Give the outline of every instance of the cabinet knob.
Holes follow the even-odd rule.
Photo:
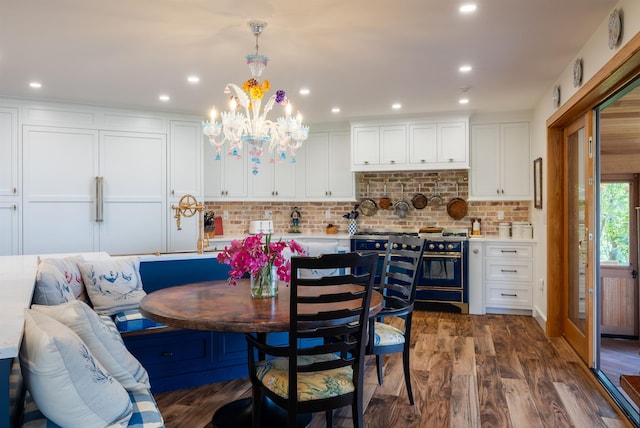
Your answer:
[[[275,195],[278,196],[279,192],[278,194],[278,191],[275,191]]]
[[[474,254],[478,254],[479,252],[480,251],[476,248],[474,248],[473,251]]]
[[[502,188],[501,193],[504,194],[504,189],[503,190]]]
[[[13,203],[12,208],[15,212],[17,210],[17,206],[18,205],[14,204]]]
[[[173,188],[171,191],[171,195],[174,196],[175,195],[175,191]]]
[[[392,164],[395,164],[395,160],[390,160],[391,165]]]
[[[18,188],[14,187],[13,186],[12,191],[15,195],[17,193],[17,189]]]
[[[228,195],[228,190],[225,190],[224,192],[225,196]]]
[[[272,191],[272,196],[275,196],[275,191]]]
[[[422,163],[426,163],[426,160],[425,159],[421,159],[420,162]]]
[[[330,191],[328,193],[330,197],[332,194],[332,192]]]
[[[454,160],[453,158],[449,158],[449,161],[450,163],[455,161]]]
[[[497,189],[496,192],[499,196],[500,193],[500,189]]]
[[[370,163],[368,161],[364,161],[364,164],[367,165]]]

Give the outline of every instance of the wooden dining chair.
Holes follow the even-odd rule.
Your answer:
[[[288,346],[270,346],[252,335],[247,335],[249,362],[249,376],[252,384],[253,400],[253,427],[260,426],[262,403],[265,396],[288,412],[288,427],[295,427],[297,414],[325,412],[328,427],[332,427],[332,410],[338,408],[351,405],[354,427],[363,427],[363,382],[366,330],[375,272],[378,256],[374,254],[345,253],[341,254],[327,254],[316,257],[291,257],[290,307],[290,324]],[[345,274],[315,278],[299,277],[300,269],[345,269]]]
[[[387,250],[384,258],[380,282],[376,288],[384,295],[384,308],[376,317],[370,319],[367,349],[367,355],[375,355],[376,359],[377,373],[379,384],[383,385],[383,374],[382,365],[383,355],[402,352],[405,383],[410,403],[414,405],[410,376],[410,349],[412,316],[424,251],[424,239],[407,235],[389,237],[387,245]],[[398,317],[404,320],[402,328],[398,328],[384,321],[386,317]]]

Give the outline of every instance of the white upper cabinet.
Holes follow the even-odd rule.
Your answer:
[[[211,144],[207,140],[204,147],[204,162],[205,196],[205,200],[246,200],[248,196],[248,172],[247,148],[245,144],[239,157],[228,156],[227,152],[223,149],[218,156]]]
[[[274,199],[287,200],[294,200],[296,196],[296,163],[292,163],[289,155],[284,159],[276,159],[268,153],[264,153],[260,163],[256,171],[252,162],[250,166],[249,189],[250,199],[270,200]]]
[[[354,126],[352,129],[352,163],[354,167],[358,166],[377,165],[380,163],[380,130],[378,126]]]
[[[301,197],[311,200],[353,200],[355,196],[355,174],[350,171],[350,135],[348,131],[336,131],[332,132],[317,132],[311,133],[301,149],[298,159],[301,165],[304,165],[304,193]]]
[[[186,194],[190,194],[199,199],[203,196],[202,187],[202,156],[204,136],[202,132],[202,128],[199,122],[171,120],[169,128],[169,189],[170,199],[177,199]]]
[[[18,149],[18,114],[16,108],[0,107],[0,196],[15,196],[18,192],[18,168],[19,164]]]
[[[528,122],[474,124],[471,128],[471,148],[470,199],[481,200],[531,200],[532,167],[530,159],[530,131]]]
[[[406,125],[392,125],[388,126],[380,126],[380,139],[379,143],[380,157],[380,165],[385,166],[401,165],[407,163],[407,129]]]
[[[410,121],[398,123],[390,123],[382,125],[352,124],[352,171],[432,170],[451,169],[465,169],[469,167],[468,118],[432,118],[434,119]]]

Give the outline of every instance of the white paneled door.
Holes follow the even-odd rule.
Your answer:
[[[23,130],[24,185],[23,254],[95,251],[105,251],[111,254],[137,254],[166,250],[166,136],[161,134],[118,132],[35,126],[25,126]]]

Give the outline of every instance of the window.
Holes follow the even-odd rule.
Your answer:
[[[602,182],[600,188],[600,205],[601,209],[600,224],[600,260],[601,264],[609,264],[625,266],[629,266],[629,254],[630,246],[629,242],[630,228],[629,218],[630,196],[630,182]]]

